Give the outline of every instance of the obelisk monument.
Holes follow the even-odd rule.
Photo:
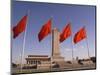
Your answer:
[[[59,42],[60,36],[60,34],[57,28],[54,28],[52,31],[52,61],[55,62],[60,62],[64,61],[64,57],[61,56],[60,49],[60,45],[59,47],[60,41]]]

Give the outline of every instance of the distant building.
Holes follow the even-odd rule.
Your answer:
[[[28,57],[26,59],[27,64],[42,64],[48,62],[46,63],[50,62],[50,57],[49,57],[46,55],[28,55]]]

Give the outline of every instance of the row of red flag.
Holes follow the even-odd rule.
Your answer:
[[[14,28],[13,26],[13,38],[17,38],[15,37],[19,36],[19,34],[23,32],[24,30],[25,32],[27,20],[27,15],[25,15],[19,22]],[[47,35],[51,33],[52,29],[51,27],[52,23],[52,20],[51,19],[45,23],[42,27],[38,35],[39,42],[44,39]],[[63,30],[61,34],[60,33],[60,37],[59,41],[62,42],[68,38],[68,37],[72,36],[71,22],[70,24],[69,22]],[[76,33],[74,36],[73,42],[76,44],[77,43],[86,38],[86,32],[85,27],[83,27],[77,32]]]

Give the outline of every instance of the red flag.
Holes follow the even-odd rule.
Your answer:
[[[71,24],[69,23],[64,29],[62,33],[60,35],[60,42],[62,42],[70,36],[71,36]]]
[[[73,40],[75,44],[82,40],[86,38],[86,31],[84,26],[83,28],[82,28],[75,34],[74,39],[75,40]]]
[[[24,31],[26,27],[27,15],[25,15],[18,23],[14,28],[13,26],[13,38],[16,38],[20,33]]]
[[[38,35],[39,42],[50,33],[51,33],[51,18],[48,22],[43,25]]]

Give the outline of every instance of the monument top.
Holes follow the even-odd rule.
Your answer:
[[[55,28],[53,28],[53,32],[54,30],[59,31],[59,29]]]

